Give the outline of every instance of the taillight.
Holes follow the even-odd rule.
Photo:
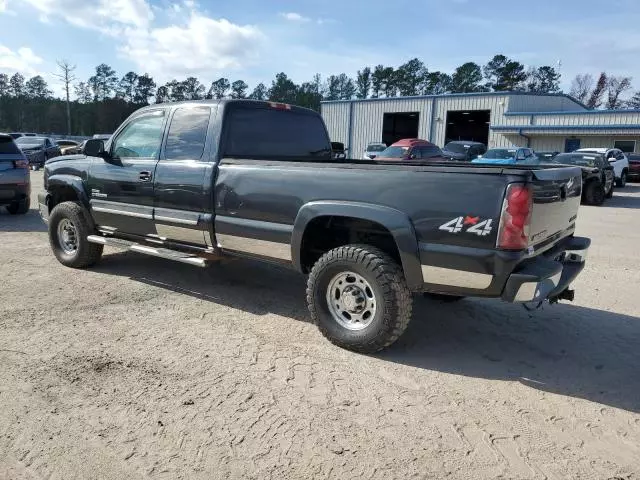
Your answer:
[[[503,205],[497,244],[497,248],[512,250],[521,250],[528,247],[528,241],[532,207],[533,202],[531,190],[529,186],[521,184],[510,184],[507,189]]]
[[[270,107],[275,109],[282,110],[291,110],[291,105],[283,103],[273,102],[269,102]]]
[[[26,160],[18,160],[14,161],[14,167],[17,168],[29,169],[29,164],[28,160],[24,159]]]

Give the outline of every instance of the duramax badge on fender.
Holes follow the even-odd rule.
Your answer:
[[[574,296],[568,287],[584,267],[590,240],[573,236],[581,194],[580,169],[575,167],[470,165],[443,162],[359,161],[333,158],[330,140],[321,117],[313,111],[288,105],[258,101],[216,100],[148,106],[134,113],[107,141],[89,140],[83,154],[50,159],[45,166],[45,193],[39,196],[40,211],[48,225],[51,248],[59,261],[70,268],[88,268],[100,260],[104,244],[203,267],[224,256],[245,256],[288,266],[308,276],[307,300],[311,316],[326,337],[339,346],[362,352],[375,352],[393,343],[405,330],[412,314],[412,294],[418,292],[445,295],[451,300],[468,296],[499,298],[507,302],[554,302]]]

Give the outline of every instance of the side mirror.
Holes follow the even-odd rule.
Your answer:
[[[614,157],[612,157],[607,160],[611,163],[614,163],[618,160]]]
[[[104,142],[101,140],[95,139],[91,139],[86,142],[84,149],[84,154],[88,156],[99,157],[105,152],[104,146]]]

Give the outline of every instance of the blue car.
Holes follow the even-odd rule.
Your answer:
[[[511,148],[498,148],[490,149],[483,155],[473,160],[472,163],[487,164],[516,165],[534,165],[539,163],[539,159],[535,154],[533,150],[529,148],[517,147]]]

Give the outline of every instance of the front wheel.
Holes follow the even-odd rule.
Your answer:
[[[333,343],[343,348],[363,353],[374,353],[394,343],[406,329],[410,320],[412,311],[412,297],[400,268],[391,257],[379,249],[368,245],[348,245],[331,250],[319,259],[314,266],[309,276],[307,288],[307,302],[311,316],[323,335]]]
[[[605,194],[604,187],[601,182],[597,181],[593,181],[585,187],[584,197],[587,204],[592,205],[598,206],[603,204],[605,199]]]
[[[66,266],[74,268],[85,268],[98,262],[103,252],[103,245],[91,243],[87,240],[88,235],[93,233],[88,214],[81,205],[75,202],[63,202],[56,206],[50,214],[48,230],[50,244],[54,254],[60,263]]]
[[[608,199],[610,199],[613,197],[614,189],[614,183],[612,180],[610,188],[606,195],[607,200]]]
[[[624,170],[621,174],[620,178],[616,180],[616,186],[620,188],[624,188],[626,186],[627,180],[627,172],[625,171]]]

